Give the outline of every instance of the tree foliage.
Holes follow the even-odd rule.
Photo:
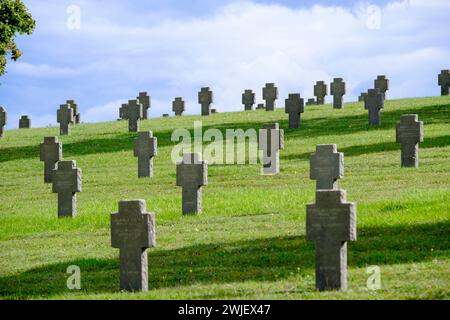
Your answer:
[[[12,60],[16,61],[23,54],[18,48],[14,40],[18,34],[30,34],[34,31],[35,25],[35,21],[21,0],[0,0],[0,76],[4,74],[6,71],[7,56],[10,56]]]

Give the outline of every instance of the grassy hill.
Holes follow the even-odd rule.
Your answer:
[[[43,163],[39,161],[39,145],[45,136],[59,135],[58,127],[6,131],[6,136],[0,139],[0,298],[76,298],[128,298],[163,299],[182,298],[353,299],[390,299],[394,298],[449,299],[450,277],[449,259],[450,247],[450,164],[450,96],[387,101],[382,113],[382,127],[368,129],[366,112],[361,103],[348,103],[343,110],[333,110],[330,105],[306,107],[300,130],[288,130],[287,116],[282,108],[272,112],[259,111],[215,114],[209,117],[189,116],[141,121],[141,130],[151,130],[158,139],[158,155],[155,159],[153,178],[137,179],[137,159],[133,157],[133,141],[136,135],[128,133],[126,121],[95,124],[82,124],[72,128],[71,135],[62,137],[64,160],[76,160],[83,173],[83,192],[78,194],[78,216],[73,219],[57,219],[57,197],[43,181]],[[285,150],[280,152],[281,174],[272,177],[260,176],[260,165],[215,165],[209,167],[209,185],[203,188],[203,214],[199,216],[181,216],[181,189],[175,186],[175,165],[169,160],[173,144],[169,138],[175,128],[193,128],[193,120],[202,120],[205,128],[218,128],[223,131],[228,128],[257,129],[265,122],[278,121],[285,130]],[[340,188],[347,190],[348,200],[357,202],[358,240],[348,244],[349,291],[320,293],[314,290],[314,244],[305,239],[305,205],[314,201],[315,183],[309,179],[309,156],[317,144],[336,143],[345,156],[345,178],[339,181]],[[156,213],[157,247],[149,250],[149,293],[119,293],[118,250],[110,247],[110,213],[117,211],[119,199],[146,199],[148,211]],[[420,146],[420,166],[417,170],[400,168],[400,148],[395,142],[395,124],[405,113],[417,113],[424,124],[426,138]],[[66,268],[77,264],[81,269],[82,291],[69,291],[66,286]],[[368,292],[366,267],[377,264],[381,269],[382,290]]]

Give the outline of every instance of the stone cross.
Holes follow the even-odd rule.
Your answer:
[[[330,90],[331,95],[333,95],[333,108],[336,109],[342,109],[343,107],[343,97],[346,93],[346,84],[343,80],[342,78],[334,78],[333,82],[331,83]]]
[[[316,146],[316,152],[310,156],[310,179],[316,180],[316,190],[325,190],[337,189],[337,179],[343,178],[344,174],[344,157],[343,153],[337,152],[337,144],[321,145],[320,144]]]
[[[304,99],[300,97],[300,94],[289,94],[288,97],[289,98],[285,100],[285,113],[289,113],[289,128],[293,129],[300,128],[301,122],[301,115],[304,111]]]
[[[380,109],[384,108],[384,102],[385,98],[384,94],[380,92],[381,91],[377,88],[375,89],[369,89],[369,90],[366,97],[365,98],[365,109],[368,110],[369,118],[369,125],[374,125],[378,126],[381,124]]]
[[[57,112],[57,121],[60,125],[60,135],[68,135],[69,133],[69,125],[74,123],[74,117],[73,110],[69,105],[65,104],[64,105],[60,105],[60,109]]]
[[[328,88],[327,90],[327,86],[324,81],[317,81],[315,86],[314,87],[314,96],[316,96],[317,105],[321,105],[325,104],[325,98],[327,94]]]
[[[275,107],[275,103],[278,98],[278,89],[275,85],[274,83],[267,83],[263,89],[263,100],[265,100],[265,105],[266,111],[274,111]]]
[[[307,101],[306,106],[309,106],[316,105],[316,102],[314,98],[309,98]]]
[[[23,115],[19,120],[19,128],[21,129],[30,128],[31,126],[31,122],[28,116],[27,115]]]
[[[255,103],[255,94],[252,90],[246,89],[242,95],[242,103],[245,107],[245,111],[249,111],[253,110],[253,106]]]
[[[365,97],[367,97],[367,93],[365,92],[363,92],[363,94],[362,92],[358,98],[359,103],[360,102],[364,102],[365,101]]]
[[[321,291],[328,290],[347,290],[347,241],[356,241],[356,227],[357,221],[356,208],[356,204],[346,202],[346,190],[318,190],[316,193],[316,204],[307,204],[306,209],[306,236],[308,240],[315,242],[316,265],[316,288]]]
[[[198,102],[201,106],[201,115],[204,116],[209,116],[211,113],[211,105],[213,102],[213,93],[210,89],[209,87],[203,87],[199,93],[198,94]]]
[[[202,161],[200,153],[185,153],[182,162],[177,163],[176,172],[176,185],[182,187],[182,214],[193,214],[202,212],[202,186],[208,185],[208,165],[207,161]]]
[[[422,121],[418,121],[418,114],[407,114],[401,116],[400,122],[396,126],[396,142],[401,144],[401,167],[419,167],[419,143],[423,141],[424,130]]]
[[[448,70],[442,70],[440,74],[438,76],[438,85],[441,86],[441,96],[445,96],[450,95],[450,71]]]
[[[163,114],[162,117],[169,117],[169,114]]]
[[[44,143],[40,144],[40,161],[44,161],[44,183],[52,183],[53,171],[56,167],[57,163],[62,160],[62,142],[59,142],[57,137],[44,137]]]
[[[53,170],[52,184],[53,193],[58,193],[58,217],[75,217],[77,213],[76,207],[77,203],[76,192],[82,192],[82,174],[81,169],[77,168],[76,161],[72,160],[73,161],[59,161],[56,166],[56,169]]]
[[[129,119],[128,114],[128,104],[122,104],[119,110],[119,118],[123,120],[127,120]]]
[[[259,130],[259,148],[262,152],[263,165],[262,172],[263,175],[274,175],[280,172],[279,150],[284,148],[284,130],[279,128],[279,123],[268,123],[263,125],[262,129]]]
[[[215,109],[211,109],[211,113],[214,114],[218,113],[217,112],[217,110]]]
[[[149,115],[148,113],[150,112],[148,110],[151,106],[151,101],[150,97],[147,92],[140,92],[138,97],[137,98],[137,99],[142,106],[143,109],[142,114],[142,119],[148,119]]]
[[[7,115],[6,110],[2,107],[0,105],[0,137],[4,136],[3,135],[5,125],[6,127],[7,121]]]
[[[143,115],[143,108],[142,104],[139,103],[138,100],[129,100],[128,105],[128,109],[127,107],[128,112],[129,128],[129,132],[137,132],[139,131],[140,123],[140,119],[142,119]]]
[[[184,100],[180,97],[176,97],[172,104],[172,109],[176,116],[181,116],[185,110],[185,104]]]
[[[259,110],[265,109],[265,107],[263,103],[260,103],[259,105],[258,103],[256,109]]]
[[[379,75],[375,81],[374,82],[374,86],[375,90],[377,88],[379,89],[381,93],[383,93],[386,98],[386,93],[389,89],[389,81],[386,77],[385,75]]]
[[[134,141],[134,156],[138,158],[138,177],[153,177],[153,157],[157,155],[157,138],[153,136],[152,131],[147,131],[145,132],[139,132],[137,137]]]
[[[74,100],[67,100],[66,103],[67,104],[73,109],[74,117],[74,122],[75,124],[79,124],[80,122],[80,112],[78,110],[78,106]]]
[[[119,212],[111,214],[110,218],[111,222],[111,247],[120,249],[119,257],[120,263],[120,290],[127,291],[140,291],[144,292],[148,291],[148,261],[147,248],[156,247],[155,213],[147,213],[145,200],[128,200],[119,202]]]

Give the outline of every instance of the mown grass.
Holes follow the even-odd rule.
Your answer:
[[[189,116],[148,120],[141,123],[141,130],[152,130],[158,138],[158,155],[155,159],[155,177],[146,179],[137,179],[137,160],[132,153],[134,134],[128,133],[126,122],[82,124],[73,128],[70,136],[62,137],[64,160],[74,159],[83,171],[83,192],[78,194],[78,216],[74,219],[57,219],[55,194],[51,194],[51,186],[43,184],[43,165],[39,160],[39,145],[45,136],[58,135],[58,128],[10,130],[0,142],[0,297],[6,299],[171,299],[175,298],[300,299],[448,299],[450,284],[449,258],[450,232],[449,205],[450,97],[389,100],[382,112],[382,127],[372,128],[367,127],[367,113],[360,103],[348,103],[343,110],[333,110],[330,105],[307,107],[299,130],[288,129],[287,115],[280,108],[273,112],[259,111],[215,114],[209,117]],[[202,120],[204,129],[259,129],[264,122],[277,121],[285,131],[285,150],[281,151],[281,174],[272,177],[260,176],[260,165],[213,165],[209,167],[209,184],[203,191],[203,214],[199,216],[181,216],[181,190],[175,186],[175,166],[170,159],[172,148],[171,133],[176,128],[192,129],[196,120]],[[358,240],[349,244],[349,291],[320,293],[314,289],[314,244],[305,240],[305,204],[314,201],[315,182],[309,179],[309,156],[318,143],[336,143],[340,152],[345,152],[345,178],[338,182],[341,188],[347,190],[348,200],[356,202],[358,210]],[[157,247],[149,251],[149,293],[118,293],[118,250],[110,247],[109,213],[116,212],[119,199],[146,199],[148,210],[156,213],[157,229]],[[420,147],[420,167],[416,169],[400,168],[400,152],[395,140],[395,124],[404,113],[417,113],[425,125],[425,140]],[[366,267],[377,264],[381,269],[382,289],[374,292],[366,289]],[[82,276],[82,290],[70,291],[66,286],[68,265],[80,265]]]

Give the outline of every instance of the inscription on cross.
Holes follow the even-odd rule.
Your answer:
[[[139,103],[138,100],[129,100],[128,102],[128,106],[127,110],[128,110],[129,131],[130,132],[137,132],[139,131],[140,123],[140,119],[142,119],[143,115],[143,108],[142,104]]]
[[[5,109],[4,108],[0,106],[0,137],[3,137],[4,131],[4,127],[6,126],[7,122],[7,113]]]
[[[331,144],[327,145],[316,145],[316,152],[310,156],[310,179],[316,180],[316,189],[320,190],[327,189],[325,190],[337,189],[337,179],[343,178],[344,174],[344,157],[343,153],[337,152],[337,144]]]
[[[120,265],[120,290],[129,291],[140,291],[144,292],[148,291],[148,260],[147,249],[156,246],[155,216],[154,213],[147,213],[146,204],[145,200],[127,200],[119,202],[119,212],[111,214],[111,247],[120,249],[119,257]]]
[[[138,136],[134,142],[134,156],[138,158],[138,177],[153,177],[153,157],[157,155],[157,138],[153,136],[152,131],[147,131],[145,132],[139,132]]]
[[[385,75],[379,75],[375,81],[374,82],[374,88],[376,89],[378,88],[382,94],[386,97],[386,93],[389,89],[389,81],[386,77]]]
[[[445,96],[450,95],[450,71],[448,70],[442,70],[440,74],[438,76],[438,85],[441,86],[441,96]]]
[[[259,148],[262,152],[263,165],[262,172],[263,175],[274,175],[280,172],[279,150],[284,148],[284,130],[279,128],[279,123],[269,123],[264,125],[259,131]]]
[[[365,109],[368,110],[369,120],[369,125],[374,125],[379,126],[381,123],[380,110],[385,107],[384,106],[384,102],[385,98],[384,94],[380,92],[381,91],[378,88],[374,89],[369,89],[367,94],[365,97]]]
[[[346,84],[343,80],[342,78],[334,78],[333,82],[331,84],[330,89],[331,87],[330,92],[333,97],[333,108],[336,109],[342,109],[343,107],[343,97],[346,93]]]
[[[201,106],[201,115],[204,116],[209,116],[211,113],[211,105],[213,102],[213,92],[211,91],[209,87],[203,87],[198,94],[198,101]]]
[[[285,101],[285,113],[289,114],[289,128],[293,129],[300,128],[301,122],[301,115],[304,111],[304,100],[305,99],[301,98],[300,94],[289,94],[287,99]]]
[[[60,125],[60,135],[68,135],[69,133],[69,125],[74,123],[74,115],[73,110],[69,105],[65,104],[61,105],[60,104],[60,108],[57,112],[57,121]]]
[[[136,98],[140,104],[141,104],[143,109],[142,114],[142,119],[148,119],[148,115],[149,111],[148,110],[151,106],[151,99],[147,92],[140,92],[138,97]]]
[[[172,109],[176,116],[181,116],[185,110],[185,103],[181,97],[176,97],[172,104]]]
[[[200,153],[185,153],[182,162],[177,163],[176,172],[176,185],[182,187],[182,214],[193,214],[202,212],[202,186],[208,185],[208,165],[207,161],[202,161]]]
[[[267,83],[263,89],[263,100],[265,100],[265,107],[266,111],[274,111],[275,107],[276,100],[278,99],[278,89],[275,85],[274,83]]]
[[[306,235],[308,240],[315,242],[316,265],[316,288],[321,291],[328,290],[343,290],[347,289],[347,241],[356,241],[356,205],[353,203],[346,203],[346,190],[318,190],[316,193],[316,203],[306,205]]]
[[[396,126],[396,142],[401,144],[401,167],[419,167],[419,142],[423,142],[423,122],[418,120],[418,114],[408,114],[406,115],[402,115],[400,121]]]
[[[77,213],[77,203],[76,192],[82,192],[82,174],[81,169],[77,168],[76,161],[72,160],[73,161],[62,161],[58,162],[53,172],[53,183],[52,187],[53,193],[58,193],[58,217],[75,217]]]
[[[51,183],[52,181],[53,173],[55,169],[58,162],[62,160],[62,143],[58,141],[58,137],[45,137],[43,142],[40,146],[40,161],[44,161],[44,183]]]
[[[324,81],[317,81],[315,86],[314,87],[314,96],[316,96],[316,101],[317,105],[321,105],[325,104],[325,98],[327,94],[328,91],[327,86]]]
[[[242,103],[245,107],[245,111],[249,111],[253,110],[253,106],[255,103],[255,94],[252,90],[248,89],[244,91],[244,92],[242,95]]]

